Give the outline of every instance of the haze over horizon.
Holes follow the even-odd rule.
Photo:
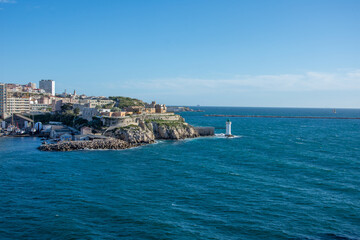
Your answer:
[[[299,107],[360,108],[360,88],[360,1],[352,0],[254,1],[217,0],[151,1],[124,1],[68,0],[56,1],[34,0],[0,0],[0,82],[25,83],[48,79],[56,80],[56,92],[73,91],[89,95],[108,96],[119,95],[138,98],[148,101],[154,100],[170,105],[232,106],[265,107]]]

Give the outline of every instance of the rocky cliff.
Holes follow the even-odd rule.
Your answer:
[[[155,141],[155,137],[153,133],[153,132],[146,128],[141,128],[138,126],[128,126],[126,127],[116,128],[112,130],[105,133],[104,135],[110,137],[111,137],[125,141],[132,144],[144,143],[145,144],[152,143]]]
[[[168,123],[158,122],[149,122],[145,124],[146,128],[153,132],[155,139],[172,139],[176,140],[180,139],[191,138],[199,137],[199,135],[197,131],[196,131],[194,127],[184,122],[180,122],[176,123],[172,122]]]
[[[188,124],[182,121],[171,121],[151,120],[145,121],[141,121],[138,126],[131,125],[126,127],[116,128],[112,130],[105,133],[105,136],[113,137],[119,139],[123,140],[130,143],[151,143],[158,139],[163,139],[174,140],[199,137],[199,135],[195,128]]]

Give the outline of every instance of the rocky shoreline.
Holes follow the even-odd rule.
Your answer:
[[[68,151],[92,149],[114,149],[112,150],[121,149],[126,149],[153,143],[157,140],[176,140],[190,138],[196,138],[202,136],[210,136],[214,135],[214,129],[210,127],[206,128],[196,128],[186,123],[182,118],[181,121],[167,121],[155,120],[146,122],[144,121],[139,122],[139,125],[131,125],[123,127],[116,127],[106,131],[103,133],[104,139],[99,139],[83,141],[67,141],[50,144],[44,144],[37,148],[42,151]]]
[[[53,144],[44,144],[38,147],[39,150],[44,151],[64,151],[85,150],[113,150],[126,149],[143,145],[145,145],[140,143],[136,144],[132,143],[132,144],[125,141],[119,139],[109,138],[107,139],[101,139],[89,141],[69,141],[61,142]]]

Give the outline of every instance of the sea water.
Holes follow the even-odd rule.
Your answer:
[[[360,117],[360,109],[337,109],[336,114],[330,109],[235,108],[198,107],[206,112],[190,112],[181,114],[193,126],[215,126],[217,136],[175,141],[160,141],[156,144],[125,150],[58,152],[41,152],[36,149],[42,142],[37,138],[0,138],[0,239],[302,239],[360,239],[360,120],[322,119],[231,118],[233,138],[224,138],[226,117],[206,117],[205,114],[347,117]]]

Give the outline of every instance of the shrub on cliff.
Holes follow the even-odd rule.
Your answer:
[[[116,107],[121,108],[123,108],[133,106],[145,106],[145,103],[142,101],[138,99],[127,97],[117,96],[113,96],[108,98],[116,102]]]

